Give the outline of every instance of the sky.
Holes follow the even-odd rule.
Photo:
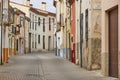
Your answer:
[[[46,2],[47,4],[46,8],[48,12],[49,11],[55,13],[56,11],[55,7],[53,5],[53,0],[30,0],[30,3],[33,4],[34,7],[41,9],[41,2]],[[22,4],[23,4],[23,0],[9,0],[15,2]]]

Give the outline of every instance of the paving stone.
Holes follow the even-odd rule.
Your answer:
[[[32,53],[34,54],[22,55],[18,56],[10,57],[9,63],[2,66],[0,66],[0,80],[118,80],[116,79],[102,76],[100,73],[93,71],[89,71],[85,70],[66,60],[65,59],[54,56],[54,54],[52,53]]]

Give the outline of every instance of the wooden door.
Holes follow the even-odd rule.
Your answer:
[[[118,77],[118,8],[115,8],[109,12],[109,76],[114,77]]]

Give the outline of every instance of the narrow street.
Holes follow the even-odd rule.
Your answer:
[[[57,57],[52,53],[35,53],[33,54],[22,55],[18,56],[10,57],[9,62],[9,63],[2,66],[0,66],[0,80],[118,80],[116,79],[115,79],[104,77],[98,72],[93,71],[89,71],[82,69],[74,64],[73,64],[70,62],[62,58]]]

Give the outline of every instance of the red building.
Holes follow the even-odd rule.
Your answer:
[[[76,43],[75,45],[76,41],[75,43],[76,39],[76,13],[75,9],[76,7],[75,0],[70,0],[71,10],[71,48],[72,52],[71,50],[72,54],[71,52],[72,57],[71,55],[72,59],[72,62],[75,63],[76,61],[75,62],[76,58],[75,51],[76,47]]]

